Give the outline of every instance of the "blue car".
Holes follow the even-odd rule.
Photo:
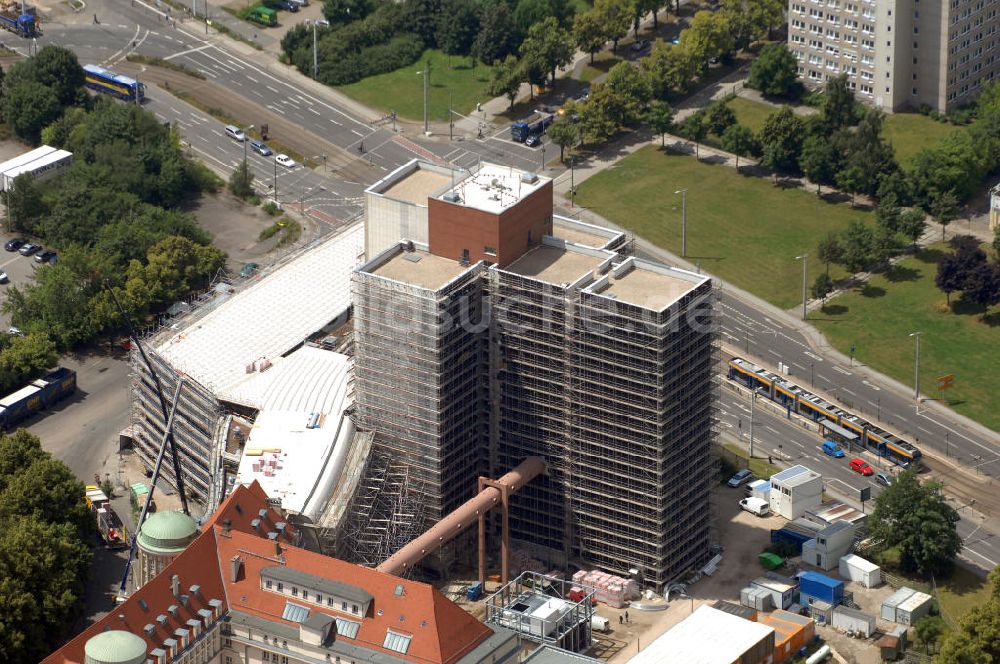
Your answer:
[[[845,453],[839,445],[834,441],[828,440],[823,442],[822,446],[823,452],[829,456],[836,458],[844,458]]]

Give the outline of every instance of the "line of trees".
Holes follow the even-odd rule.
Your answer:
[[[219,180],[203,166],[184,157],[176,131],[137,106],[89,96],[82,90],[83,73],[73,53],[60,47],[46,46],[35,56],[10,67],[0,87],[0,112],[20,137],[74,152],[74,162],[63,176],[38,184],[28,174],[17,177],[5,195],[12,230],[29,234],[61,250],[59,262],[36,271],[34,284],[9,286],[3,310],[11,314],[13,323],[32,337],[50,338],[60,350],[88,342],[101,333],[119,328],[123,322],[104,285],[112,286],[132,320],[137,323],[191,291],[205,285],[224,263],[225,255],[211,244],[211,239],[179,205],[206,190],[216,190]],[[44,86],[59,107],[40,124],[34,111],[11,100]],[[0,350],[0,379],[3,362]]]
[[[89,545],[96,535],[93,517],[83,500],[84,488],[67,466],[43,451],[38,438],[21,429],[12,434],[0,436],[0,591],[0,656],[6,662],[17,664],[38,662],[65,638],[81,608],[85,582],[89,574],[92,555]]]
[[[673,113],[668,101],[686,92],[694,81],[703,74],[713,59],[726,59],[765,35],[782,20],[782,4],[773,0],[726,0],[719,11],[699,11],[674,44],[657,39],[648,55],[638,60],[638,68],[627,62],[619,62],[610,69],[604,82],[592,84],[586,101],[569,101],[563,107],[563,115],[549,130],[549,135],[562,151],[577,144],[601,144],[625,127],[634,127],[645,121],[653,131],[662,135],[673,129]],[[611,41],[613,50],[630,29],[637,31],[641,19],[657,7],[634,0],[597,0],[592,10],[577,16],[571,32],[548,19],[525,39],[518,56],[511,54],[495,63],[489,93],[494,96],[506,96],[513,106],[522,83],[541,84],[550,76],[554,80],[556,69],[571,62],[574,46],[593,55]],[[743,155],[751,153],[752,141],[743,130],[733,130],[729,143]],[[694,128],[694,135],[704,138],[697,121],[703,116],[687,123],[681,131]]]

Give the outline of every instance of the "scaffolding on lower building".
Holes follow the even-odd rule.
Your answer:
[[[388,454],[374,450],[370,454],[364,475],[359,483],[336,538],[336,552],[338,558],[370,567],[376,567],[422,532],[425,518],[422,491],[410,474],[409,466],[394,461]]]

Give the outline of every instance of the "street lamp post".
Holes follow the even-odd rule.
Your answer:
[[[543,173],[545,169],[545,147],[543,144],[541,147],[541,162],[540,169]]]
[[[273,184],[274,200],[276,204],[278,202],[278,198],[277,175],[277,163],[275,160],[274,165],[274,177]]]
[[[796,260],[802,260],[803,269],[802,284],[802,320],[806,320],[807,316],[807,305],[808,301],[807,296],[807,265],[808,253],[796,257]]]
[[[249,132],[256,127],[252,124],[245,128],[244,133],[244,138],[243,142],[244,150],[244,164],[246,164],[248,159],[247,148],[247,144],[249,141]]]
[[[416,72],[417,75],[423,75],[423,109],[424,131],[425,135],[429,135],[428,112],[428,95],[429,81],[430,61],[427,61],[423,70]]]
[[[682,240],[681,253],[682,257],[686,257],[686,192],[689,190],[685,189],[675,191],[675,195],[679,193],[682,197]]]
[[[914,398],[919,404],[920,359],[920,340],[922,332],[918,332],[910,333],[909,336],[915,338],[915,377]]]
[[[324,27],[329,26],[329,21],[322,19],[319,19],[312,21],[313,33],[313,78],[318,79],[318,61],[317,38],[317,27],[322,26]]]

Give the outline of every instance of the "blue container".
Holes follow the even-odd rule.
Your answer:
[[[835,606],[842,602],[844,594],[844,582],[812,571],[808,571],[799,575],[800,587],[800,594],[805,602],[805,597],[815,598]]]
[[[805,535],[789,529],[783,528],[779,530],[771,530],[771,542],[776,543],[779,541],[787,541],[796,547],[797,554],[801,555],[802,549],[802,545],[814,537]]]
[[[483,590],[484,590],[482,582],[477,582],[469,586],[467,590],[467,599],[470,601],[475,601],[479,599],[483,596]]]

